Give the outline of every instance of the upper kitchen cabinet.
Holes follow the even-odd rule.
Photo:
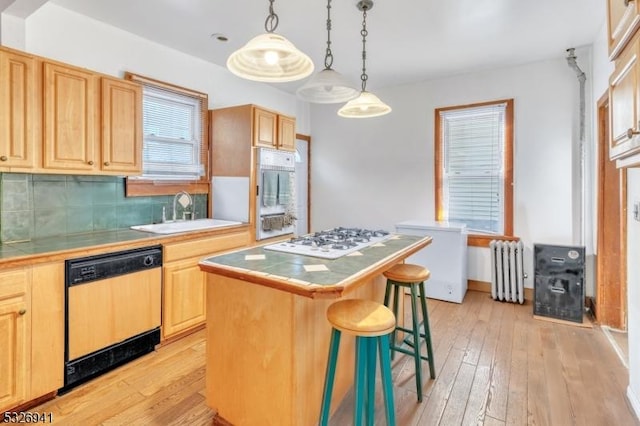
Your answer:
[[[211,162],[211,169],[214,176],[248,177],[252,175],[251,160],[251,146],[265,147],[292,151],[295,150],[295,118],[282,115],[254,105],[239,105],[209,111],[209,119],[212,157]]]
[[[295,150],[295,119],[271,111],[256,107],[253,107],[254,121],[254,133],[253,145],[256,146],[272,148],[291,151]]]
[[[142,88],[139,84],[128,81],[105,77],[101,77],[102,110],[102,163],[101,168],[105,171],[126,174],[140,174],[142,169]]]
[[[44,131],[43,148],[43,167],[49,172],[97,174],[135,175],[142,173],[142,87],[137,83],[101,75],[91,71],[63,64],[45,61],[43,65],[43,127]]]
[[[627,46],[615,62],[615,69],[610,78],[609,96],[610,106],[610,159],[617,160],[618,167],[624,167],[640,161],[635,157],[640,157],[640,133],[639,112],[640,99],[639,95],[640,87],[640,70],[638,62],[640,51],[640,39],[636,36],[631,44]]]
[[[44,62],[43,67],[43,130],[44,134],[43,147],[44,152],[43,165],[45,169],[54,169],[68,171],[78,171],[90,174],[97,169],[99,160],[98,139],[99,135],[97,76],[90,71],[56,63]]]
[[[295,119],[287,116],[280,115],[278,118],[278,148],[284,150],[295,151],[296,136],[295,125]]]
[[[0,171],[30,171],[37,165],[36,150],[40,140],[40,94],[38,58],[7,49],[0,49],[0,103]]]
[[[634,34],[640,26],[640,0],[607,0],[608,22],[608,43],[610,60],[616,59],[632,38]]]

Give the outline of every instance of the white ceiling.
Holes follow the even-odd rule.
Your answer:
[[[373,9],[368,13],[367,66],[369,88],[408,83],[476,70],[493,68],[564,56],[567,48],[588,45],[594,41],[605,22],[605,0],[375,0]],[[55,4],[205,60],[224,66],[230,53],[254,36],[264,32],[264,21],[268,13],[269,0],[49,0]],[[318,71],[323,68],[326,37],[326,0],[275,0],[274,7],[280,22],[276,31],[286,37],[311,57]],[[332,0],[332,48],[334,56],[333,68],[359,84],[361,69],[361,12],[356,9],[357,0]],[[229,38],[229,42],[221,43],[210,36],[220,32]],[[284,84],[283,89],[291,91],[302,83]]]

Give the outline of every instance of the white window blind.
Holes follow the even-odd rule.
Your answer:
[[[166,180],[198,180],[204,173],[204,168],[201,162],[202,115],[201,99],[181,94],[155,86],[144,84],[143,89],[143,131],[144,135],[143,154],[143,179]]]
[[[506,103],[440,111],[442,151],[442,164],[443,203],[445,220],[466,223],[468,228],[473,231],[501,234],[504,232],[504,164]]]

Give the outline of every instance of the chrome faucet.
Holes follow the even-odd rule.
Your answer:
[[[177,214],[176,209],[177,208],[176,203],[180,203],[180,204],[185,210],[189,205],[192,210],[191,216],[192,220],[194,216],[193,211],[193,206],[193,200],[190,194],[185,191],[180,191],[174,196],[173,205],[173,213],[172,218],[175,222]],[[185,219],[185,215],[183,211],[183,219]]]

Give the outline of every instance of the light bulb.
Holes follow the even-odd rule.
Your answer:
[[[369,107],[368,105],[362,105],[359,107],[361,111],[367,111]]]
[[[278,63],[279,57],[277,52],[272,50],[267,50],[264,54],[264,58],[267,64],[272,65],[276,65],[274,64]]]
[[[334,86],[329,85],[325,85],[324,87],[323,85],[324,91],[328,93],[332,91],[333,87]]]

